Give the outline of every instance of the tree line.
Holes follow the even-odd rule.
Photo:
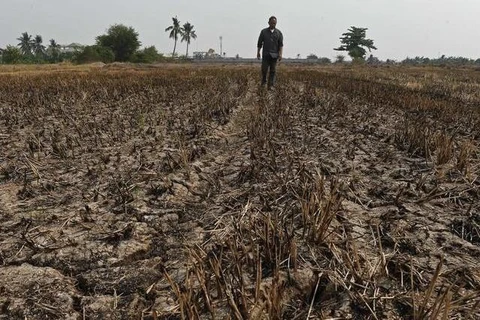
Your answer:
[[[22,33],[18,39],[18,45],[7,45],[5,49],[0,52],[1,62],[7,64],[32,63],[57,63],[65,61],[71,61],[77,63],[103,62],[105,63],[116,62],[151,63],[168,59],[164,55],[158,52],[154,45],[140,49],[141,43],[139,40],[139,34],[133,27],[129,27],[122,24],[116,24],[109,27],[105,33],[96,37],[94,45],[84,46],[72,52],[66,52],[53,38],[49,42],[48,47],[44,45],[42,35],[37,35],[34,37],[26,32]],[[185,57],[188,57],[188,53],[190,42],[198,37],[193,26],[189,21],[182,25],[176,16],[172,20],[172,25],[166,28],[164,32],[169,32],[169,37],[174,40],[174,46],[172,57],[177,57],[178,55],[176,51],[177,41],[186,42],[186,50]]]
[[[351,26],[346,33],[343,33],[340,39],[341,44],[338,48],[334,48],[335,51],[346,51],[354,63],[364,63],[372,65],[387,64],[394,64],[398,63],[406,65],[431,65],[436,66],[459,65],[480,65],[480,59],[472,59],[461,57],[448,57],[443,55],[439,58],[431,58],[423,57],[407,58],[399,62],[389,59],[382,61],[371,54],[367,57],[367,50],[370,52],[377,49],[372,39],[367,39],[366,34],[367,28],[363,28]],[[329,64],[333,62],[329,58],[321,57],[320,58],[314,54],[309,54],[306,59],[322,64]],[[334,63],[343,63],[345,60],[345,56],[341,55],[337,55]]]
[[[154,45],[140,49],[139,33],[133,28],[118,23],[109,27],[105,33],[96,37],[94,45],[86,46],[72,52],[65,52],[62,48],[54,39],[50,39],[48,46],[44,46],[42,35],[33,36],[24,31],[18,39],[19,43],[15,46],[9,45],[1,52],[2,62],[7,64],[22,63],[56,63],[64,61],[72,61],[78,63],[102,62],[107,63],[118,61],[119,62],[150,63],[168,60],[164,55],[158,52]],[[366,37],[367,28],[351,26],[340,38],[341,45],[333,50],[347,52],[354,63],[380,64],[385,63],[397,63],[393,60],[381,61],[372,55],[367,58],[367,51],[377,50],[373,40]],[[186,51],[184,57],[188,57],[191,41],[197,39],[196,31],[191,23],[187,22],[182,25],[177,16],[172,18],[172,24],[166,27],[165,31],[174,42],[172,54],[172,58],[178,57],[177,48],[178,40],[186,43]],[[480,65],[480,59],[474,60],[461,57],[447,57],[443,56],[437,59],[432,59],[424,57],[407,58],[399,63],[413,65],[462,65],[475,64]],[[319,58],[314,54],[309,54],[306,59],[317,63],[326,64],[332,63],[331,59],[323,57]],[[343,63],[346,57],[342,55],[337,55],[335,63]]]
[[[59,62],[62,58],[60,56],[60,47],[53,38],[50,40],[47,48],[43,43],[43,39],[41,35],[37,35],[34,37],[26,32],[25,32],[17,39],[19,42],[17,46],[9,45],[2,51],[2,59],[3,63],[13,64],[14,63],[36,63],[49,62],[54,63]]]

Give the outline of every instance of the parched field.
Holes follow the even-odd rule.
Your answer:
[[[280,65],[278,86],[273,92],[258,88],[259,66],[169,66],[147,67],[111,66],[0,70],[0,319],[480,319],[480,71],[469,69],[335,67],[309,68]]]

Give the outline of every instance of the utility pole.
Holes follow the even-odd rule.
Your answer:
[[[220,57],[223,57],[223,42],[222,44],[223,40],[223,36],[221,36],[219,37],[220,43]]]

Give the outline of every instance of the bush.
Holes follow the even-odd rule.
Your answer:
[[[85,47],[83,51],[79,52],[74,61],[81,64],[84,63],[101,62],[106,63],[110,63],[115,61],[115,56],[112,50],[109,48],[96,45],[92,45],[94,46],[89,46]]]
[[[144,48],[143,50],[138,51],[132,56],[131,61],[131,62],[138,63],[152,63],[160,61],[164,59],[163,55],[158,53],[157,48],[156,50],[155,46],[151,46],[151,47]]]
[[[13,64],[22,63],[23,57],[23,56],[19,48],[16,47],[9,44],[3,52],[2,57],[2,63],[9,64]]]
[[[337,55],[336,58],[335,63],[340,64],[345,62],[345,56],[343,55]]]
[[[332,63],[331,59],[330,59],[326,57],[320,57],[319,59],[318,57],[318,62],[321,64],[330,64]]]

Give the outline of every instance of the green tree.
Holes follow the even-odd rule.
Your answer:
[[[44,57],[46,50],[45,46],[43,44],[43,39],[41,35],[36,35],[33,41],[33,44],[32,48],[34,53],[37,58],[44,58]]]
[[[306,57],[306,59],[311,60],[317,60],[318,58],[318,56],[312,53],[310,54]]]
[[[121,24],[115,24],[108,29],[106,34],[98,36],[96,39],[96,44],[99,46],[110,48],[113,52],[115,56],[115,61],[129,61],[132,56],[140,46],[141,44],[138,38],[139,34],[131,27],[126,26]]]
[[[14,46],[10,45],[9,45],[3,50],[2,59],[3,63],[8,64],[12,64],[21,63],[23,58],[23,55],[20,49]]]
[[[18,43],[18,46],[23,54],[26,56],[31,56],[32,54],[32,49],[34,45],[34,39],[33,41],[31,34],[30,36],[27,32],[23,32],[25,33],[22,33],[21,37],[17,38],[17,40],[21,42]]]
[[[339,51],[347,51],[349,56],[355,61],[360,60],[365,60],[366,50],[367,48],[369,51],[378,49],[374,45],[374,41],[370,39],[366,39],[366,32],[369,28],[360,28],[352,26],[348,30],[348,32],[342,34],[342,37],[340,38],[342,45],[338,48],[333,49]]]
[[[172,57],[175,57],[176,50],[176,46],[178,39],[179,35],[182,35],[183,31],[181,25],[180,27],[180,22],[177,17],[172,17],[172,21],[173,21],[172,25],[166,28],[165,31],[166,32],[170,31],[169,38],[174,39],[174,46],[173,50]]]
[[[196,39],[197,37],[196,32],[195,34],[194,26],[188,22],[184,24],[182,30],[182,37],[181,41],[183,42],[184,40],[187,44],[186,52],[186,56],[188,59],[188,51],[189,45],[192,39]]]

